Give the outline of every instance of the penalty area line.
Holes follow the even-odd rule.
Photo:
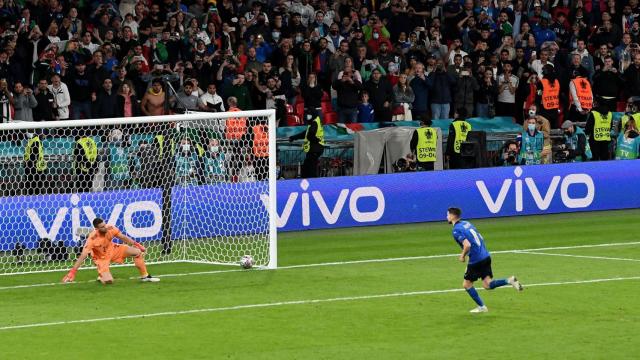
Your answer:
[[[266,308],[300,305],[341,302],[357,301],[388,298],[395,298],[413,296],[421,296],[457,292],[461,292],[465,289],[459,288],[452,289],[432,290],[367,295],[318,299],[295,300],[278,302],[250,304],[211,308],[207,308],[176,311],[126,315],[110,317],[58,321],[15,325],[1,326],[0,331],[6,331],[33,328],[78,324],[123,320],[173,316],[203,313],[210,313],[243,310],[247,309]],[[602,283],[606,282],[632,280],[640,280],[640,276],[633,277],[623,277],[579,280],[529,284],[524,288],[550,286],[560,286],[580,284]]]

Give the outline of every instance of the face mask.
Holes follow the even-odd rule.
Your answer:
[[[189,152],[190,150],[190,146],[189,144],[186,144],[182,145],[182,151],[185,152]]]
[[[209,148],[212,153],[214,153],[218,152],[219,148],[218,146],[210,146],[210,148]]]
[[[295,39],[296,43],[300,43],[305,39],[301,36],[296,36]]]
[[[536,111],[532,110],[529,110],[528,114],[530,115],[528,116],[532,116],[532,117],[536,115]]]
[[[529,131],[532,132],[536,130],[536,128],[535,124],[528,124],[528,126],[527,126]]]

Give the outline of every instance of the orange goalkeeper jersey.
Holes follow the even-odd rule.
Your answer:
[[[92,257],[94,260],[101,259],[110,258],[111,255],[116,245],[112,240],[115,237],[121,234],[120,230],[115,227],[111,225],[107,225],[107,230],[106,234],[102,234],[97,230],[93,230],[90,234],[88,238],[86,243],[85,248],[90,249],[92,253]]]

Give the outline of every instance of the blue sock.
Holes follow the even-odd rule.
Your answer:
[[[472,288],[466,289],[466,291],[469,295],[476,303],[479,306],[484,306],[484,304],[477,291],[474,287],[470,287]]]
[[[498,279],[496,280],[492,280],[489,285],[489,289],[493,289],[504,286],[509,284],[507,279]]]

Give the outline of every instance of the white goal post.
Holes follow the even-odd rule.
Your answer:
[[[17,122],[0,125],[0,275],[67,270],[79,253],[96,217],[102,218],[147,247],[146,262],[151,263],[183,262],[238,265],[243,255],[251,255],[259,267],[273,269],[277,267],[276,192],[276,128],[275,109],[217,113],[196,112],[179,115],[43,122]]]

